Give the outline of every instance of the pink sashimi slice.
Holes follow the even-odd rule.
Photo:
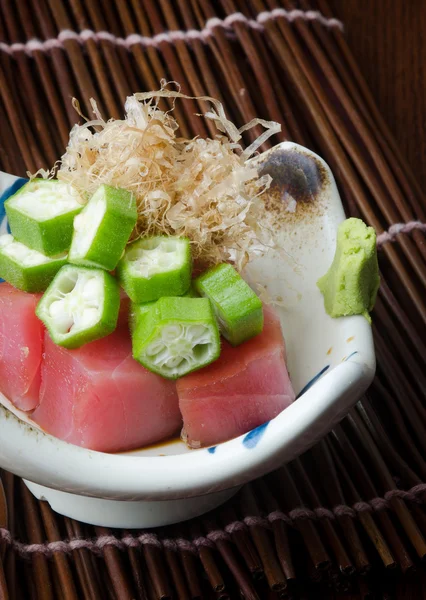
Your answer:
[[[106,452],[126,451],[159,441],[175,433],[182,424],[175,384],[148,371],[132,358],[131,341],[127,326],[120,326],[109,336],[86,345],[77,350],[67,350],[54,344],[47,333],[45,339],[45,357],[42,368],[42,383],[40,391],[40,404],[32,416],[33,420],[47,432],[63,440],[89,449]]]
[[[39,403],[40,376],[42,359],[44,330],[43,325],[35,315],[35,309],[41,295],[25,293],[14,288],[7,283],[0,283],[0,391],[19,409],[25,411],[32,411]]]
[[[223,340],[221,356],[217,361],[202,369],[178,380],[177,387],[180,408],[184,424],[184,438],[190,447],[201,447],[210,446],[237,437],[274,418],[294,401],[295,396],[285,363],[285,345],[278,316],[270,307],[264,307],[264,327],[261,334],[237,347],[233,347]]]

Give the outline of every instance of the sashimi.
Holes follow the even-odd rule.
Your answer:
[[[295,397],[285,363],[285,345],[278,316],[270,307],[264,307],[264,327],[261,334],[237,347],[233,347],[224,340],[220,358],[212,364],[177,381],[179,404],[184,424],[184,437],[188,445],[195,448],[214,445],[245,433],[275,417],[292,403]]]
[[[32,416],[33,420],[46,431],[65,441],[90,449],[106,452],[125,451],[156,442],[175,433],[181,425],[181,421],[175,384],[146,370],[133,359],[130,338],[127,325],[121,325],[113,334],[74,350],[64,349],[54,344],[47,333],[45,339],[45,357],[42,368],[42,383],[40,391],[40,404]]]
[[[34,311],[41,295],[25,293],[14,288],[7,283],[0,283],[0,391],[18,408],[24,411],[30,411],[38,405],[40,384],[40,369],[42,360],[44,327],[36,316]]]

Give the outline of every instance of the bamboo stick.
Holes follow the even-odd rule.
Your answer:
[[[263,565],[263,569],[269,586],[272,591],[281,592],[287,588],[287,581],[276,556],[267,531],[263,526],[253,524],[249,526],[252,537]],[[246,484],[240,492],[241,511],[245,514],[254,517],[260,517],[260,511],[252,488],[250,484]]]
[[[144,578],[142,567],[142,556],[139,548],[128,548],[128,555],[134,582],[135,590],[137,594],[137,598],[141,600],[148,600],[146,582]],[[125,532],[128,534],[130,532]]]
[[[344,458],[346,464],[350,469],[353,474],[357,484],[362,493],[363,498],[370,499],[378,497],[378,492],[370,477],[368,472],[364,465],[341,426],[338,426],[333,430],[332,439],[336,441],[339,447],[340,453]],[[404,573],[413,568],[413,562],[407,549],[404,542],[398,534],[387,512],[385,511],[379,511],[377,516],[392,550],[398,561],[399,566]]]
[[[6,495],[4,489],[2,480],[0,475],[0,528],[8,529],[8,515]],[[6,544],[1,541],[0,544],[0,563],[3,563],[6,553]]]
[[[143,554],[148,571],[156,593],[159,598],[166,599],[172,596],[171,595],[170,586],[165,568],[164,569],[162,551],[152,545],[144,544],[143,549]]]
[[[110,41],[101,39],[98,43],[103,52],[109,73],[114,75],[107,80],[107,86],[110,81],[114,86],[119,105],[121,104],[126,96],[130,94],[131,90],[122,70],[115,48]],[[96,6],[94,2],[85,3],[85,5],[79,0],[71,0],[70,5],[75,19],[80,30],[90,29],[92,20],[95,30],[103,31],[107,30],[103,17],[102,11],[96,10]],[[85,11],[86,10],[89,16],[86,16]]]
[[[6,504],[9,530],[14,538],[16,534],[15,517],[15,478],[12,474],[2,471],[2,480],[4,485],[6,500]],[[18,596],[16,572],[16,554],[9,548],[4,564],[4,568],[8,592],[13,599]]]
[[[401,181],[408,199],[410,200],[415,193],[417,200],[413,207],[416,211],[419,218],[426,219],[426,213],[423,202],[422,204],[423,192],[410,166],[404,157],[396,141],[377,106],[353,56],[349,50],[347,43],[341,31],[333,30],[332,37],[336,43],[337,49],[328,53],[331,59],[339,55],[347,64],[343,67],[348,74],[348,79],[354,82],[358,85],[361,100],[359,102],[365,102],[365,113],[371,116],[371,121],[376,126],[372,129],[378,134],[382,149],[387,155],[400,181]],[[326,16],[330,17],[331,15],[327,0],[316,0],[321,12]]]
[[[24,513],[25,525],[28,537],[30,543],[42,543],[44,540],[44,534],[42,524],[40,518],[36,501],[23,482],[21,480],[20,489]],[[53,600],[52,580],[50,575],[48,562],[45,556],[40,554],[32,556],[32,561],[34,572],[34,580],[39,600]]]
[[[380,530],[377,526],[372,516],[369,512],[363,511],[359,513],[358,517],[365,531],[373,543],[386,569],[392,569],[396,567],[396,563],[388,545]],[[335,463],[341,476],[351,503],[361,502],[361,496],[358,492],[350,477],[333,445],[327,440],[326,442]]]
[[[296,520],[295,526],[301,534],[304,540],[307,549],[311,557],[315,569],[320,570],[326,570],[330,564],[330,559],[328,554],[318,533],[316,525],[310,520]],[[282,503],[288,510],[305,506],[304,502],[287,467],[282,467],[273,474],[273,479],[275,483],[275,492]]]
[[[315,467],[321,472],[321,476],[323,483],[323,489],[330,502],[331,506],[342,505],[346,505],[346,499],[336,472],[336,467],[332,458],[324,441],[313,448],[311,453],[315,463]],[[371,565],[354,523],[349,515],[343,514],[337,514],[336,519],[340,524],[344,533],[352,557],[359,572],[364,573],[370,571]]]
[[[35,50],[33,54],[34,59],[41,81],[43,85],[50,108],[60,139],[60,144],[57,145],[60,151],[67,145],[69,130],[69,125],[66,113],[64,114],[63,107],[61,100],[55,85],[51,72],[50,62],[41,50]],[[22,26],[28,39],[37,38],[36,30],[29,6],[26,2],[18,2],[16,6]],[[43,124],[51,120],[44,118]],[[52,138],[55,140],[56,136]]]
[[[200,78],[187,45],[183,40],[176,40],[176,51],[180,62],[185,72],[186,77],[190,85],[191,95],[196,96],[201,96],[206,95],[206,91]],[[170,0],[159,0],[160,5],[168,30],[179,30],[179,25],[175,13],[173,9],[173,5]],[[213,122],[206,119],[205,124],[211,137],[217,134],[217,130]],[[202,114],[208,112],[211,108],[207,102],[196,100]]]
[[[188,588],[179,560],[178,554],[174,551],[167,547],[164,551],[165,558],[169,569],[178,600],[187,600],[189,593]]]
[[[373,441],[364,423],[355,409],[348,418],[348,421],[354,431],[360,432],[360,440],[367,450],[378,475],[382,481],[385,488],[389,490],[397,488],[389,472],[383,459]],[[404,501],[394,496],[390,501],[391,505],[397,514],[402,526],[420,558],[426,557],[426,542],[418,528],[413,518],[408,510]]]
[[[68,120],[70,126],[77,121],[77,116],[71,104],[72,97],[78,95],[78,89],[76,81],[74,80],[72,72],[70,72],[70,66],[63,50],[59,48],[53,48],[49,55],[52,61],[52,65],[58,84],[58,88],[63,99],[63,103]],[[57,30],[51,14],[45,1],[33,0],[27,0],[31,8],[34,18],[40,28],[45,39],[54,38],[57,34]],[[84,103],[88,98],[83,98]]]
[[[252,575],[255,579],[263,576],[263,568],[259,556],[246,528],[239,528],[232,531],[231,538],[245,562]],[[221,508],[220,512],[222,525],[225,526],[237,522],[238,518],[237,514],[230,503]]]
[[[229,41],[221,28],[217,27],[213,35],[208,39],[208,43],[221,69],[233,97],[238,100],[237,105],[239,109],[241,124],[248,122],[256,116],[256,112],[253,103],[247,94],[240,92],[246,88],[240,71],[232,61],[226,59],[232,55],[232,48]],[[200,27],[204,25],[204,21],[215,16],[214,9],[209,0],[207,0],[203,3],[197,4],[195,0],[191,0],[192,6]],[[261,128],[257,127],[249,132],[248,136],[250,140],[255,139],[261,132]]]
[[[15,56],[15,63],[19,77],[20,85],[15,88],[17,96],[21,97],[19,104],[28,115],[28,119],[31,129],[34,128],[37,133],[36,138],[42,140],[42,147],[39,151],[39,167],[43,166],[43,160],[53,164],[57,157],[57,151],[55,148],[55,136],[50,135],[50,121],[45,118],[45,112],[43,109],[43,97],[37,85],[36,79],[33,75],[32,70],[32,60],[23,52],[18,52]],[[18,27],[9,0],[2,0],[3,8],[6,19],[6,25],[12,39],[16,39]],[[31,103],[27,100],[31,98]]]
[[[233,546],[227,541],[223,539],[219,539],[215,542],[218,550],[235,579],[241,593],[246,600],[260,600],[252,583],[248,572],[244,568],[235,554]],[[203,525],[207,533],[218,529],[217,523],[212,515],[203,519]]]
[[[223,578],[217,565],[213,551],[209,548],[205,546],[200,546],[198,549],[200,560],[210,584],[213,590],[218,593],[224,592],[225,588],[225,583]],[[198,521],[194,521],[189,524],[189,531],[192,539],[196,539],[202,537],[202,529],[201,525]]]
[[[53,557],[53,562],[56,568],[55,571],[58,577],[63,600],[77,600],[78,598],[76,589],[73,581],[68,559],[67,556],[61,553],[55,553]],[[56,519],[55,515],[47,502],[40,502],[39,505],[42,518],[47,538],[50,542],[59,541],[62,539]]]
[[[95,568],[88,550],[82,548],[78,550],[74,550],[73,553],[80,585],[84,592],[85,598],[92,600],[97,600],[102,597],[99,583]],[[83,533],[80,524],[71,519],[65,518],[65,523],[67,534],[69,538],[83,538]]]
[[[82,98],[88,113],[91,113],[90,98],[95,99],[101,112],[105,110],[98,91],[93,81],[83,55],[82,50],[78,42],[73,39],[64,39],[63,45],[67,54],[77,82],[79,87]],[[69,23],[65,9],[62,4],[54,0],[47,0],[53,17],[59,30],[67,29]]]
[[[287,525],[281,520],[276,519],[272,523],[272,530],[274,535],[275,547],[280,564],[286,579],[290,583],[296,579],[294,564],[289,542]],[[280,510],[280,506],[270,490],[264,479],[259,479],[254,484],[259,494],[265,509],[269,514]]]
[[[103,550],[104,557],[106,566],[108,570],[116,596],[123,600],[133,600],[134,594],[131,584],[124,571],[122,562],[122,558],[118,550],[112,546],[106,546]],[[111,535],[111,531],[106,528],[100,527],[95,527],[95,533],[99,536],[107,536]]]
[[[322,529],[335,556],[340,570],[346,575],[351,575],[356,571],[337,532],[332,522],[327,519],[321,519],[319,525]],[[322,505],[320,498],[317,491],[309,478],[301,460],[296,459],[289,468],[296,473],[300,487],[305,491],[310,503],[311,507],[317,507]]]

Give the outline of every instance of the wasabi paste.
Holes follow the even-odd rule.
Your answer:
[[[336,252],[331,266],[326,274],[318,280],[317,284],[324,297],[325,310],[333,318],[350,315],[364,315],[371,323],[370,313],[374,306],[380,282],[376,246],[376,234],[374,229],[366,225],[362,220],[355,218],[349,218],[340,224],[338,230]]]

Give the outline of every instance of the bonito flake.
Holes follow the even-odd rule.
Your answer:
[[[280,124],[256,119],[238,130],[226,117],[221,103],[209,97],[201,98],[212,105],[212,109],[203,116],[212,120],[219,130],[214,139],[184,139],[177,136],[178,125],[171,112],[160,110],[159,105],[160,98],[189,98],[177,91],[171,91],[164,84],[160,91],[136,94],[126,99],[124,120],[104,120],[93,100],[94,119],[72,128],[68,145],[57,174],[58,179],[72,183],[87,200],[102,183],[123,188],[135,193],[137,203],[138,221],[130,241],[148,235],[170,234],[190,238],[194,258],[199,265],[207,266],[221,262],[231,262],[240,270],[256,256],[264,254],[269,247],[274,247],[273,237],[267,225],[262,195],[270,185],[270,176],[260,178],[249,160],[269,137],[280,130]],[[266,129],[245,151],[240,145],[241,133],[259,124]]]

